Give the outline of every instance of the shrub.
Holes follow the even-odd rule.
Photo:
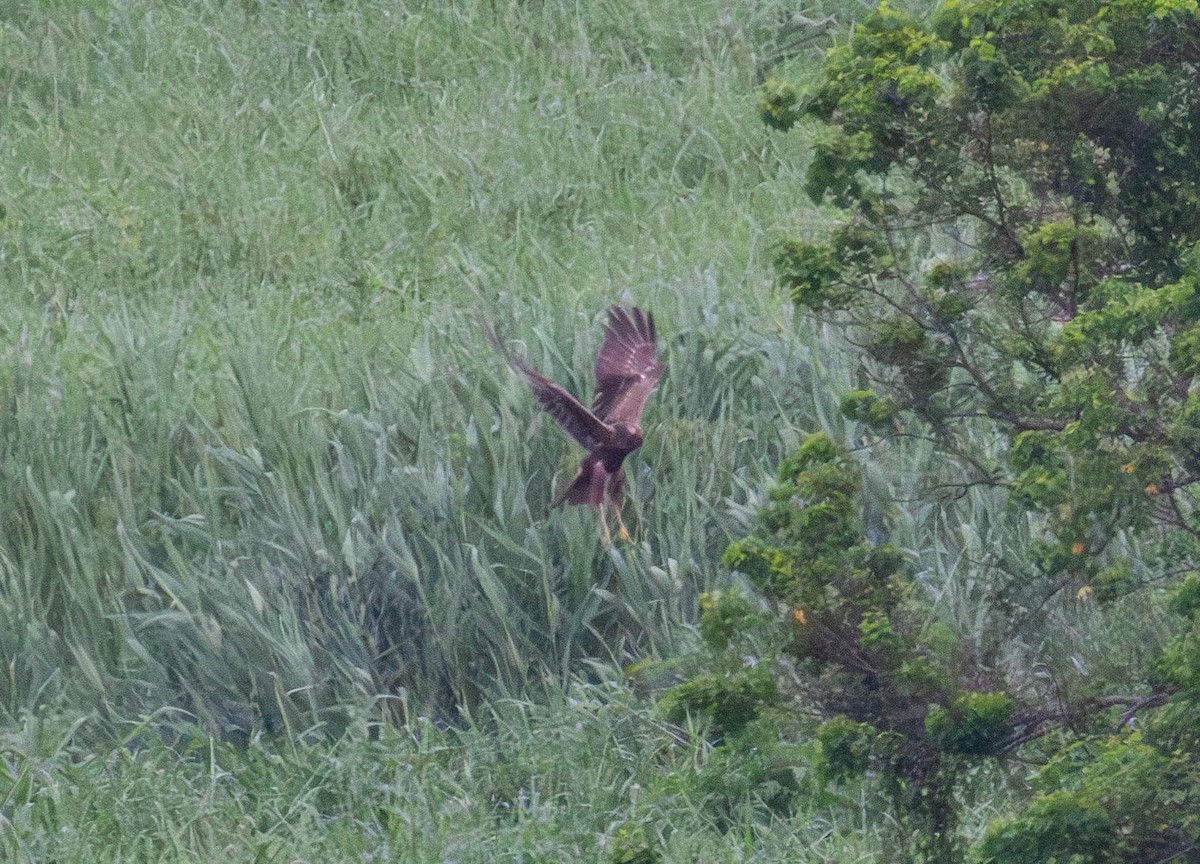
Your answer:
[[[752,632],[771,632],[746,598],[709,598],[702,604],[701,627],[709,652],[705,671],[670,690],[663,705],[670,717],[693,711],[708,717],[715,728],[748,737],[727,739],[726,747],[748,748],[753,726],[784,713],[797,719],[779,733],[796,742],[813,741],[818,779],[823,785],[848,783],[867,778],[890,798],[902,849],[930,860],[951,861],[961,854],[956,787],[967,760],[991,756],[1012,733],[1018,718],[1018,701],[1002,692],[971,692],[962,683],[986,678],[989,672],[961,663],[955,656],[957,637],[916,598],[907,557],[893,546],[868,543],[862,514],[860,468],[826,434],[810,435],[780,467],[777,483],[769,489],[751,534],[729,545],[724,562],[747,576],[774,614],[776,640],[759,637],[760,657],[752,673],[740,669],[745,638]]]

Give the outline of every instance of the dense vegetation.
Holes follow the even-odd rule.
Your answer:
[[[761,593],[808,619],[787,649],[807,678],[820,681],[818,740],[861,755],[857,774],[874,765],[891,784],[904,784],[895,809],[899,819],[920,817],[916,849],[938,861],[960,857],[955,818],[962,764],[1018,753],[1037,756],[1036,794],[1021,815],[995,821],[972,855],[980,861],[1196,859],[1198,852],[1195,641],[1199,523],[1195,510],[1200,312],[1200,194],[1192,166],[1200,147],[1200,13],[1195,4],[1131,0],[1102,3],[948,0],[925,23],[884,4],[826,58],[822,79],[803,94],[779,80],[763,87],[763,120],[782,129],[809,117],[820,131],[804,189],[814,201],[833,201],[846,215],[827,237],[786,242],[776,264],[797,305],[836,326],[863,349],[859,385],[843,397],[842,412],[882,437],[928,436],[949,459],[933,480],[949,488],[1001,487],[1032,528],[1018,567],[996,555],[1008,578],[993,578],[986,604],[1009,617],[991,635],[1019,641],[1038,628],[1033,618],[1060,597],[1115,606],[1134,595],[1153,606],[1166,589],[1180,632],[1139,663],[1113,653],[1105,676],[1082,666],[1043,685],[1030,675],[1038,654],[963,651],[956,632],[933,638],[886,545],[855,538],[852,468],[825,439],[813,438],[786,466],[759,523],[772,540],[731,547],[730,563],[753,575]],[[1144,613],[1127,624],[1152,642]],[[981,430],[1001,445],[991,452],[977,448]]]
[[[889,861],[1196,860],[1197,589],[1194,580],[1196,179],[1197,10],[1186,2],[951,2],[938,9],[774,2],[138,3],[42,1],[0,8],[0,292],[0,843],[11,860],[328,860]],[[624,300],[655,311],[670,369],[646,414],[646,444],[631,461],[633,543],[603,547],[591,513],[548,508],[574,453],[480,336],[488,320],[553,378],[585,395],[603,307]]]

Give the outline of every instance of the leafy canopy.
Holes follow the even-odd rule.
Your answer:
[[[734,545],[726,562],[747,573],[766,596],[803,610],[791,658],[813,687],[826,717],[840,695],[843,705],[813,733],[832,780],[860,775],[870,767],[923,788],[919,799],[898,799],[900,816],[924,814],[928,853],[961,854],[953,839],[956,766],[1023,749],[1043,763],[1026,808],[994,822],[970,854],[980,862],[1193,860],[1200,843],[1195,793],[1200,751],[1194,720],[1200,701],[1200,523],[1194,494],[1200,476],[1200,17],[1196,0],[946,0],[927,23],[883,4],[827,57],[822,80],[806,93],[773,79],[761,88],[761,116],[774,129],[812,121],[817,140],[804,191],[842,214],[827,236],[794,238],[780,246],[777,274],[799,308],[839,327],[864,352],[859,386],[842,398],[843,414],[884,435],[899,431],[931,435],[950,456],[954,482],[1004,485],[1016,510],[1035,514],[1031,553],[1038,571],[1021,575],[1046,598],[1068,587],[1081,598],[1111,599],[1142,585],[1183,578],[1169,607],[1184,623],[1145,681],[1129,676],[1111,696],[1064,695],[1039,711],[1013,676],[936,660],[905,617],[914,608],[903,579],[871,580],[868,558],[882,551],[848,544],[859,528],[840,504],[854,496],[823,479],[842,470],[834,454],[781,477],[789,496],[771,495],[757,535]],[[1010,586],[997,585],[991,599],[1008,609]],[[992,436],[1002,443],[997,457],[977,445]]]
[[[843,207],[844,219],[822,242],[799,238],[782,245],[777,271],[796,303],[814,315],[840,322],[865,350],[864,378],[872,385],[846,397],[846,414],[885,431],[915,415],[972,469],[972,479],[1007,480],[1024,504],[1049,514],[1049,531],[1037,554],[1046,574],[1075,574],[1081,586],[1103,580],[1107,547],[1118,531],[1164,524],[1200,536],[1191,490],[1200,479],[1200,181],[1195,165],[1200,143],[1200,25],[1195,0],[948,0],[925,26],[886,4],[830,54],[821,84],[803,96],[779,80],[764,86],[762,112],[775,127],[815,118],[819,138],[807,178],[807,195]],[[1011,442],[1007,464],[988,464],[964,445],[962,432],[983,421],[1001,429]]]

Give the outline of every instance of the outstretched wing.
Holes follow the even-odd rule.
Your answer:
[[[489,339],[510,365],[526,379],[537,402],[559,425],[590,453],[600,448],[611,438],[612,430],[565,389],[547,379],[510,352],[494,331],[488,330]]]
[[[664,372],[656,356],[656,335],[653,316],[636,307],[627,310],[621,307],[611,307],[605,339],[597,357],[595,366],[596,392],[593,407],[595,415],[608,424],[638,425],[647,401]]]

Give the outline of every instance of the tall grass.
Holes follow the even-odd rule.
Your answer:
[[[816,66],[822,40],[796,43],[805,26],[790,3],[385,3],[44,3],[1,6],[0,290],[9,302],[0,329],[0,709],[12,718],[50,702],[117,720],[158,711],[241,739],[263,728],[295,735],[318,726],[334,734],[365,704],[384,720],[421,713],[456,722],[487,693],[521,694],[531,683],[568,680],[585,657],[616,665],[677,649],[700,593],[720,580],[719,555],[778,462],[805,432],[822,427],[859,450],[895,536],[926,568],[932,610],[964,633],[996,632],[986,595],[994,571],[1020,572],[1025,533],[996,493],[983,490],[933,508],[904,504],[914,480],[939,464],[924,444],[886,450],[855,439],[838,414],[835,394],[855,383],[858,359],[831,334],[796,323],[771,287],[770,246],[780,236],[822,232],[824,217],[801,198],[804,136],[771,134],[754,115],[757,76],[781,56],[800,77]],[[633,544],[603,548],[593,513],[549,506],[579,456],[480,337],[489,321],[536,366],[586,399],[604,306],[635,301],[656,312],[670,371],[647,409],[647,443],[631,461]],[[805,9],[808,19],[851,19],[861,9],[831,2]]]
[[[319,725],[335,735],[358,705],[390,718],[416,711],[455,721],[485,693],[517,693],[542,680],[567,681],[581,657],[619,664],[674,649],[746,501],[802,431],[837,421],[820,344],[794,327],[770,289],[763,248],[807,214],[795,202],[803,144],[768,134],[753,117],[755,74],[789,30],[787,4],[314,4],[46,2],[4,10],[0,75],[8,85],[0,134],[0,289],[12,302],[0,325],[0,538],[1,708],[12,717],[53,700],[116,720],[159,710],[237,738],[261,728],[296,734]],[[479,337],[489,319],[535,364],[585,398],[604,306],[631,300],[656,311],[670,370],[647,413],[647,444],[632,462],[634,543],[605,550],[592,513],[549,508],[577,454]]]
[[[702,744],[685,744],[625,689],[575,685],[563,696],[550,692],[542,703],[506,699],[491,706],[493,732],[441,730],[424,720],[403,729],[387,727],[376,742],[363,738],[360,728],[321,747],[288,748],[276,737],[237,747],[209,739],[174,748],[123,746],[99,751],[79,745],[72,731],[31,720],[4,737],[5,767],[16,779],[0,799],[0,853],[7,862],[114,862],[196,860],[393,860],[411,862],[573,861],[868,862],[891,860],[856,817],[806,795],[802,813],[792,819],[772,818],[754,796],[728,790],[711,773],[711,751]]]

